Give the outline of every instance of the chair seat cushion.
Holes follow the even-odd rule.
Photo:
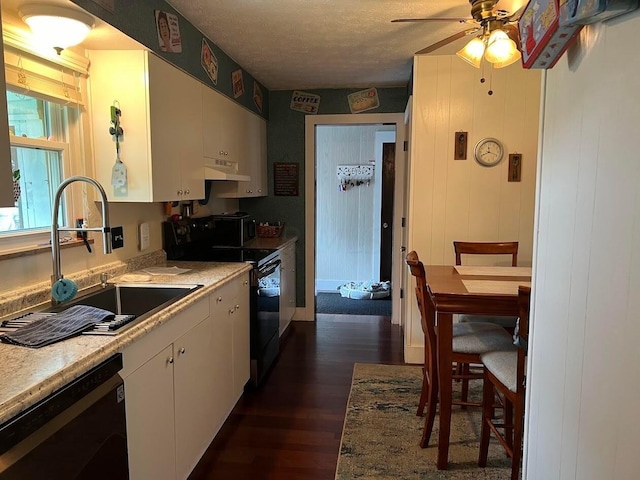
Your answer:
[[[453,323],[453,352],[459,353],[476,354],[480,354],[496,350],[508,350],[514,347],[512,342],[512,338],[506,330],[499,326],[491,323],[483,323],[472,322],[468,323]]]
[[[512,392],[516,392],[517,364],[517,347],[514,347],[514,349],[506,351],[495,351],[486,353],[481,355],[481,360],[487,370],[493,374],[496,378]]]
[[[491,323],[496,324],[504,328],[514,329],[518,317],[508,316],[495,316],[473,315],[460,315],[459,322],[464,323],[478,322],[487,323]]]

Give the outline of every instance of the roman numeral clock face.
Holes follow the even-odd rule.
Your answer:
[[[503,157],[503,153],[504,151],[502,143],[498,140],[494,138],[486,138],[479,141],[475,146],[474,155],[477,162],[481,165],[490,167],[498,164]]]

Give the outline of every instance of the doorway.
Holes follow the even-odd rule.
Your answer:
[[[305,315],[309,318],[315,318],[316,300],[316,267],[319,263],[316,257],[316,213],[322,209],[322,213],[326,213],[326,206],[318,192],[316,183],[319,179],[316,162],[318,133],[315,127],[324,125],[367,126],[383,125],[388,130],[394,132],[395,139],[389,142],[394,144],[396,153],[395,172],[393,179],[393,194],[394,200],[391,204],[393,218],[402,219],[404,204],[402,194],[404,190],[406,155],[403,148],[405,135],[404,114],[389,114],[329,115],[306,117],[305,152],[305,214],[306,218],[305,233],[305,262],[306,266],[305,285]],[[400,323],[400,295],[403,277],[401,244],[403,238],[400,220],[387,225],[391,233],[390,261],[391,265],[391,282],[396,288],[392,288],[392,323]],[[371,234],[375,230],[375,257],[372,249],[361,255],[373,259],[368,268],[374,265],[373,269],[374,275],[368,274],[369,278],[379,277],[383,261],[380,254],[382,238],[381,197],[376,201],[377,215],[375,221],[372,216],[368,227]],[[333,190],[335,194],[340,194],[337,174],[333,172]],[[375,187],[381,190],[383,182],[379,181]],[[402,195],[400,199],[396,198],[398,194]],[[349,188],[358,189],[355,185]],[[358,163],[359,161],[343,163]],[[381,163],[378,170],[382,170]]]
[[[393,205],[393,183],[394,175],[395,125],[373,124],[369,125],[316,125],[316,239],[316,279],[316,313],[391,316],[391,265]]]

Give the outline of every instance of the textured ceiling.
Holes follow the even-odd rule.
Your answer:
[[[469,27],[455,21],[441,22],[390,23],[397,18],[452,17],[470,18],[469,0],[166,0],[178,11],[245,69],[270,90],[388,86],[404,86],[409,82],[413,53]],[[89,49],[114,48],[141,48],[138,43],[97,19],[96,27],[82,46]],[[0,0],[4,19],[22,23],[17,16],[18,7],[32,0]],[[430,55],[453,55],[469,38],[464,38],[439,49]],[[528,0],[499,0],[496,7],[513,13]],[[66,5],[77,9],[69,0],[36,0],[40,3]]]
[[[391,23],[392,19],[436,16],[455,17],[470,17],[470,6],[468,0],[167,0],[171,5],[251,74],[271,90],[383,86],[407,85],[414,52],[467,28],[456,22]],[[526,0],[500,0],[497,7],[513,12],[523,4]],[[435,54],[452,54],[464,45],[465,38],[438,50]]]

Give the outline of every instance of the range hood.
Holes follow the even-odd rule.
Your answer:
[[[239,181],[251,181],[251,176],[240,174],[238,173],[237,162],[229,160],[224,160],[205,158],[204,165],[205,169],[205,180],[216,180]]]

